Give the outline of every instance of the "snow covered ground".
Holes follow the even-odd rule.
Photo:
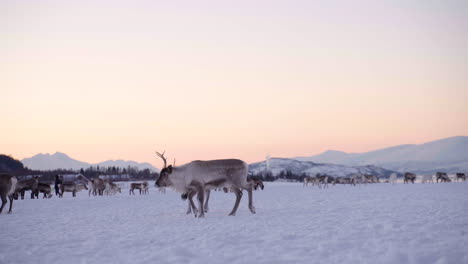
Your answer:
[[[62,198],[15,201],[12,215],[0,214],[0,263],[247,263],[468,263],[468,182],[461,183],[427,184],[376,184],[356,187],[346,186],[332,186],[328,189],[304,187],[299,183],[266,183],[265,190],[253,193],[257,214],[253,215],[247,209],[247,194],[243,198],[236,217],[227,216],[234,204],[234,193],[213,192],[211,199],[210,211],[204,220],[185,215],[186,203],[180,199],[180,195],[168,190],[164,195],[152,187],[148,196],[129,196],[127,187],[119,196],[89,197],[87,192],[82,192],[74,199],[69,192]]]

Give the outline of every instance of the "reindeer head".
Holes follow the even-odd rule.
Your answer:
[[[156,152],[156,155],[160,157],[163,160],[164,164],[163,168],[160,172],[160,176],[159,177],[155,183],[156,187],[166,187],[172,185],[172,184],[169,178],[169,175],[172,173],[173,169],[172,165],[167,166],[167,162],[165,157],[164,156],[165,151],[161,154],[158,152]]]

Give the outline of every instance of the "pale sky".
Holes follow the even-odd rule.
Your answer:
[[[240,158],[248,162],[261,161],[266,155],[286,157],[315,155],[330,148],[350,152],[362,152],[400,144],[415,144],[451,136],[468,134],[468,1],[238,1],[39,1],[0,1],[0,92],[2,104],[0,152],[20,159],[40,153],[64,152],[74,158],[88,162],[99,162],[110,159],[125,159],[162,165],[153,152],[166,150],[169,159],[176,158],[178,165],[196,159]]]

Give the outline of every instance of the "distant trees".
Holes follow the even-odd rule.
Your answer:
[[[15,172],[19,172],[25,170],[25,168],[23,164],[20,161],[13,158],[7,155],[0,154],[0,172],[9,173]]]
[[[112,176],[113,179],[138,180],[155,180],[160,174],[152,172],[148,169],[139,170],[138,168],[129,166],[126,168],[114,167],[116,166],[109,167],[91,166],[88,168],[82,168],[78,170],[68,170],[60,169],[43,171],[41,170],[34,170],[27,168],[19,161],[7,155],[0,154],[0,173],[10,173],[21,178],[28,175],[41,175],[41,181],[48,181],[53,182],[54,176],[56,175],[77,174],[81,174],[89,179],[95,178],[102,175],[105,176]]]

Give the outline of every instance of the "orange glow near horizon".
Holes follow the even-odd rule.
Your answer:
[[[294,6],[287,2],[258,1],[237,1],[233,4],[211,1],[172,3],[154,1],[131,3],[80,1],[0,2],[0,79],[0,92],[2,100],[2,131],[0,135],[0,152],[21,159],[40,153],[63,152],[78,160],[95,163],[111,159],[122,159],[161,165],[154,152],[166,150],[170,160],[176,157],[178,165],[196,159],[239,158],[249,162],[261,161],[268,153],[273,157],[309,156],[330,149],[352,152],[362,152],[402,144],[416,144],[457,135],[468,135],[468,49],[468,20],[462,10],[467,10],[468,3],[384,2],[363,4],[298,1]]]

